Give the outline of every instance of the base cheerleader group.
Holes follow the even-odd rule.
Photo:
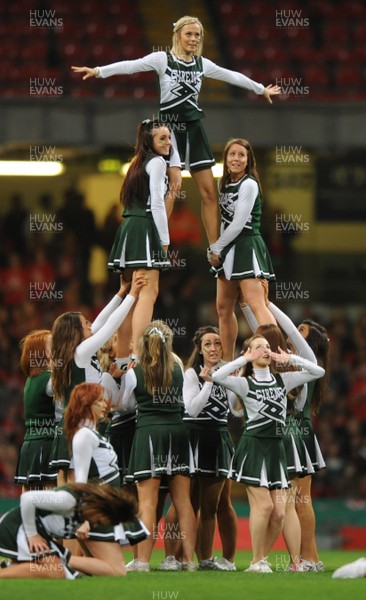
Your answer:
[[[73,67],[86,79],[155,69],[160,81],[160,119],[146,120],[139,124],[134,158],[122,186],[123,221],[112,244],[107,269],[120,273],[120,289],[91,324],[79,311],[60,314],[50,330],[31,331],[21,343],[21,367],[27,378],[24,391],[25,435],[14,480],[23,487],[19,507],[8,512],[0,519],[0,555],[6,557],[0,577],[77,578],[80,574],[122,576],[131,571],[148,572],[155,541],[164,537],[165,557],[158,568],[163,571],[236,570],[235,555],[239,522],[231,501],[231,485],[234,480],[245,487],[250,509],[252,560],[245,572],[271,574],[279,566],[269,564],[268,555],[282,531],[288,548],[288,561],[279,568],[291,572],[324,570],[315,542],[315,518],[311,500],[311,476],[326,466],[311,422],[325,394],[329,341],[324,327],[308,319],[297,326],[269,299],[268,285],[275,277],[267,248],[260,234],[262,192],[251,143],[240,137],[229,140],[224,150],[224,170],[217,203],[211,168],[213,159],[201,121],[203,114],[197,100],[203,77],[212,77],[262,94],[268,101],[281,90],[276,86],[264,86],[201,57],[204,27],[196,17],[182,17],[174,26],[172,50],[102,67]],[[173,352],[173,332],[164,321],[152,320],[161,271],[169,267],[169,216],[181,185],[180,168],[189,168],[202,196],[203,219],[208,239],[208,268],[217,281],[217,324],[202,326],[194,334],[191,354],[186,364]],[[234,359],[238,327],[235,310],[238,305],[254,333],[244,344],[240,356]],[[235,447],[228,428],[228,412],[243,423],[243,434]],[[221,537],[222,556],[212,556],[216,524]],[[134,558],[125,566],[121,547],[133,546]],[[162,526],[161,521],[168,495],[171,501]],[[217,206],[221,214],[220,234]]]

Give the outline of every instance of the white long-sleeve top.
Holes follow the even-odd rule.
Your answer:
[[[86,422],[75,434],[72,441],[72,461],[70,467],[74,469],[75,473],[75,483],[87,483],[90,476],[90,470],[92,462],[97,472],[93,475],[104,480],[106,484],[111,482],[119,477],[119,473],[116,454],[112,446],[107,439],[98,434],[94,424]]]
[[[253,209],[255,201],[259,192],[259,187],[257,182],[253,179],[247,177],[240,186],[238,194],[238,198],[236,202],[231,204],[233,213],[231,223],[225,228],[225,223],[221,222],[221,227],[220,236],[217,241],[210,246],[211,251],[216,254],[219,255],[221,251],[237,237],[243,229],[249,218]]]
[[[183,399],[186,411],[190,417],[194,418],[201,416],[201,420],[212,420],[223,424],[227,424],[227,418],[228,402],[230,402],[230,396],[233,396],[232,402],[235,403],[236,396],[229,391],[223,393],[222,388],[213,382],[205,381],[201,386],[197,373],[193,368],[189,368],[184,372],[183,395]]]
[[[276,425],[284,425],[287,405],[287,399],[286,394],[292,389],[309,381],[322,377],[325,373],[323,368],[297,355],[289,355],[291,365],[302,367],[302,371],[286,372],[274,377],[267,366],[263,369],[255,369],[254,376],[247,377],[234,376],[230,374],[243,367],[247,362],[246,357],[241,357],[223,366],[212,375],[213,380],[234,392],[240,399],[245,407],[248,416],[246,429],[248,433],[254,430],[260,435],[278,436],[281,430]]]
[[[77,366],[81,368],[86,368],[90,363],[90,359],[117,330],[124,320],[136,300],[134,296],[128,294],[122,302],[121,298],[116,294],[99,314],[91,326],[92,336],[82,341],[77,347],[74,354],[74,359]]]
[[[170,241],[166,208],[164,200],[166,189],[166,180],[167,164],[163,157],[159,156],[156,156],[149,161],[146,166],[146,171],[149,176],[150,204],[152,216],[160,238],[160,242],[162,246],[169,245]]]
[[[303,337],[289,317],[274,304],[270,301],[268,308],[275,318],[278,324],[283,330],[290,340],[298,355],[316,364],[317,362],[316,356],[304,337]],[[308,390],[307,384],[304,384],[295,400],[295,406],[297,411],[301,411],[305,404],[307,398]],[[245,305],[242,309],[249,325],[254,333],[259,325],[249,305]]]
[[[23,526],[27,537],[33,536],[37,534],[36,519],[36,509],[49,512],[50,516],[42,517],[42,522],[46,525],[46,529],[60,538],[64,537],[65,523],[63,518],[57,518],[57,515],[66,516],[73,513],[77,503],[74,495],[64,489],[57,491],[30,491],[23,494],[20,499],[20,507]]]
[[[318,365],[297,355],[291,354],[289,357],[291,365],[301,367],[302,371],[294,371],[281,373],[281,377],[285,385],[286,393],[292,390],[292,389],[309,381],[323,377],[325,373],[324,369]],[[218,371],[214,372],[212,376],[213,380],[226,387],[235,393],[244,401],[248,393],[249,389],[248,383],[245,377],[231,375],[233,372],[247,364],[247,360],[242,356],[222,366]]]
[[[168,69],[168,60],[166,52],[161,51],[154,52],[139,59],[133,60],[116,62],[105,66],[99,67],[99,77],[106,78],[115,75],[130,75],[140,72],[155,71],[159,76],[160,103],[179,103],[179,91],[180,79],[179,64],[186,66],[190,64],[173,56],[178,68],[172,71]],[[202,57],[202,73],[199,73],[197,78],[192,79],[188,82],[190,87],[196,87],[196,95],[200,92],[201,82],[203,77],[219,80],[235,86],[240,87],[260,95],[264,92],[264,85],[256,82],[241,73],[220,67],[210,60]],[[195,59],[193,59],[191,64],[195,63]]]

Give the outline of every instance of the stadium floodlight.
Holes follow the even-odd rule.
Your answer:
[[[0,176],[57,176],[63,174],[65,171],[65,167],[63,163],[55,161],[0,161]]]

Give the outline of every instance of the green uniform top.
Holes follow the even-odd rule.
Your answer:
[[[172,382],[171,385],[165,388],[158,388],[154,395],[149,394],[146,389],[143,371],[139,365],[134,370],[137,382],[134,392],[137,403],[137,427],[147,426],[181,424],[183,411],[184,407],[183,402],[183,373],[177,362],[174,366]]]
[[[245,181],[251,179],[257,183],[258,183],[256,179],[245,174],[238,182],[228,182],[225,186],[219,197],[219,203],[222,225],[224,230],[232,223],[239,196],[240,188]],[[243,225],[242,234],[253,232],[253,235],[260,234],[260,230],[262,210],[262,201],[258,185],[258,194],[254,202],[254,205],[249,215],[247,220]]]
[[[46,394],[46,388],[51,376],[51,371],[45,371],[33,377],[28,377],[24,389],[24,411],[26,431],[24,439],[27,441],[36,439],[53,438],[54,434],[55,420],[55,409],[52,396]]]

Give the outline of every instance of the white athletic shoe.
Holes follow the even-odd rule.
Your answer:
[[[181,563],[173,556],[167,556],[161,563],[158,568],[158,570],[167,571],[179,571],[183,568],[182,567]]]
[[[126,564],[126,571],[129,572],[149,572],[150,570],[150,565],[148,562],[144,562],[140,561],[137,559],[133,559],[133,560]]]
[[[219,570],[219,566],[216,563],[214,558],[209,558],[211,559],[200,560],[198,564],[198,570]]]
[[[302,564],[301,563],[299,564],[291,564],[286,568],[286,572],[304,572],[304,568]]]
[[[197,566],[195,562],[193,561],[190,561],[186,562],[182,562],[181,565],[181,570],[184,571],[191,571],[189,572],[195,571],[197,570]]]
[[[219,559],[215,557],[213,559],[214,562],[217,566],[219,570],[226,571],[236,571],[236,567],[234,562],[232,562],[228,561],[224,556]]]
[[[251,563],[248,569],[245,570],[245,572],[262,573],[273,573],[273,572],[268,562],[265,558],[264,558],[259,561],[255,563]]]
[[[332,578],[361,578],[365,576],[366,566],[366,558],[363,557],[339,568],[333,573]]]
[[[315,563],[317,573],[318,572],[324,572],[325,570],[324,563],[321,561],[319,561]]]
[[[300,561],[300,565],[301,565],[304,572],[317,572],[318,570],[317,565],[320,564],[315,562],[302,559]],[[324,564],[323,566],[323,571],[324,569]]]

